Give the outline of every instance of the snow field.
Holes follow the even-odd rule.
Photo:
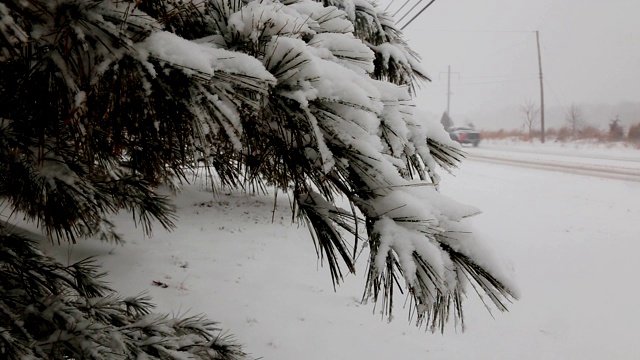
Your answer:
[[[639,249],[640,184],[636,183],[465,161],[455,175],[443,174],[442,193],[483,209],[483,214],[473,218],[474,227],[491,248],[500,265],[512,271],[521,292],[521,299],[510,306],[510,313],[493,312],[494,320],[470,288],[465,306],[466,330],[463,334],[450,326],[443,335],[426,333],[408,323],[402,307],[404,297],[396,296],[396,319],[390,323],[385,322],[371,304],[361,304],[366,254],[361,255],[358,275],[349,277],[334,293],[327,268],[319,267],[307,228],[291,224],[287,195],[279,194],[272,223],[273,195],[251,197],[241,194],[212,194],[200,186],[187,186],[177,199],[180,218],[177,229],[172,234],[157,230],[152,239],[144,238],[122,214],[119,228],[128,242],[123,248],[88,240],[72,247],[48,248],[62,259],[80,259],[94,254],[110,273],[108,278],[122,295],[131,295],[147,289],[160,310],[183,314],[204,313],[236,336],[254,356],[266,359],[424,359],[636,359],[640,352],[636,337],[640,332],[640,293],[636,278],[640,268],[637,255]],[[153,285],[154,281],[167,287]]]

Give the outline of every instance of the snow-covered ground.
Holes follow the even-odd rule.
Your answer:
[[[541,169],[600,177],[636,181],[640,181],[640,151],[632,147],[626,147],[621,144],[610,144],[606,147],[601,144],[575,143],[553,143],[545,144],[535,143],[531,144],[519,142],[515,143],[507,141],[483,141],[482,146],[475,148],[465,148],[469,160]]]
[[[522,297],[505,313],[488,314],[471,289],[466,306],[466,332],[450,327],[444,335],[426,333],[406,321],[406,313],[398,306],[395,321],[386,323],[372,305],[359,303],[364,284],[364,272],[349,277],[334,293],[328,270],[319,265],[308,230],[291,223],[287,196],[248,196],[241,194],[212,194],[200,186],[187,186],[177,200],[180,218],[177,230],[169,234],[157,228],[154,238],[144,238],[122,214],[120,229],[129,243],[122,247],[89,241],[70,247],[47,248],[66,262],[95,254],[108,271],[113,287],[128,296],[147,289],[163,312],[204,314],[218,321],[246,345],[246,350],[267,360],[392,359],[639,359],[640,309],[640,288],[636,283],[640,268],[640,183],[480,162],[468,159],[454,175],[443,173],[442,191],[457,200],[477,206],[485,212],[473,220],[478,233],[487,238],[496,255],[515,275]],[[581,158],[583,149],[523,145],[505,155],[518,158],[545,153],[564,161],[601,161],[603,157],[640,159],[640,151],[627,149],[591,149],[591,160]],[[505,152],[509,144],[486,144],[468,151]],[[363,254],[360,270],[366,261]]]
[[[620,142],[616,143],[601,143],[589,141],[562,142],[548,141],[543,144],[536,139],[533,143],[511,140],[483,140],[478,148],[472,149],[464,148],[474,153],[507,156],[516,156],[517,158],[540,159],[555,159],[561,161],[571,159],[570,161],[588,164],[599,164],[612,165],[619,161],[634,162],[640,164],[640,149],[634,147],[627,143]]]

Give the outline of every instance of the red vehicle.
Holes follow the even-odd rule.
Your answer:
[[[481,140],[479,132],[474,129],[470,128],[462,127],[454,127],[449,129],[449,134],[451,139],[461,144],[470,144],[477,148]]]

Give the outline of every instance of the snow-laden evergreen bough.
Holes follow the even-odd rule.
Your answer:
[[[491,262],[464,220],[478,211],[439,194],[437,168],[452,169],[463,155],[436,123],[429,123],[414,111],[412,96],[416,82],[427,77],[390,17],[367,0],[285,1],[204,0],[200,1],[1,0],[0,13],[0,200],[12,212],[19,212],[39,226],[50,241],[59,242],[89,237],[118,242],[122,241],[109,217],[126,209],[149,235],[153,221],[170,230],[175,222],[171,200],[155,192],[158,185],[180,183],[194,167],[206,167],[219,188],[262,189],[272,186],[291,193],[297,218],[308,223],[320,257],[327,261],[334,284],[341,280],[344,269],[354,273],[356,254],[365,246],[370,254],[365,299],[381,302],[385,313],[392,317],[394,290],[406,288],[419,324],[442,330],[450,317],[462,320],[461,302],[468,286],[487,296],[501,311],[514,296],[513,288]],[[8,230],[12,224],[3,224],[0,234],[0,268],[9,275],[0,282],[0,354],[13,358],[129,358],[133,357],[226,359],[241,358],[245,355],[206,320],[150,317],[147,300],[120,300],[94,279],[97,274],[88,261],[67,268],[39,254],[30,241]]]
[[[65,267],[55,260],[40,253],[33,242],[4,228],[0,228],[0,266],[2,270],[0,282],[0,353],[3,359],[221,359],[244,359],[245,355],[239,346],[213,322],[201,316],[173,318],[166,315],[153,313],[153,306],[146,295],[124,298],[117,297],[100,279],[104,274],[88,259]]]

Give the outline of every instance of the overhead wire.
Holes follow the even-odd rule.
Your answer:
[[[464,83],[457,83],[457,86],[463,86],[486,85],[522,81],[533,80],[537,78],[537,75],[525,75],[521,76],[517,75],[488,75],[484,76],[478,76],[475,78],[505,78],[497,81],[472,82]],[[401,31],[405,29],[412,23],[428,8],[436,1],[434,0],[430,1],[403,25],[400,27],[400,23],[411,14],[414,9],[424,1],[420,0],[415,4],[403,15],[395,22]],[[535,33],[535,31],[529,30],[508,30],[456,29],[433,29],[424,31],[459,32],[482,33]],[[400,8],[394,12],[393,17],[395,17],[405,6],[409,4],[410,0],[406,0]],[[511,46],[504,50],[509,50],[526,42],[520,42]],[[560,103],[554,91],[552,90],[557,101]],[[390,5],[386,7],[388,9]]]
[[[392,16],[395,17],[408,3],[412,0],[406,0],[404,4],[397,10],[396,11]]]
[[[532,30],[496,30],[474,29],[422,29],[422,31],[430,32],[428,31],[437,32],[447,32],[478,33],[536,33]]]
[[[569,117],[569,113],[567,112],[567,108],[559,98],[557,94],[554,89],[555,86],[552,86],[551,83],[548,78],[546,78],[543,80],[546,85],[548,85],[547,88],[549,89],[557,103],[561,109],[567,119]]]
[[[402,31],[418,17],[431,5],[436,1],[432,0],[426,5],[413,17],[402,27],[399,29]],[[422,0],[420,0],[413,6],[408,10],[406,14],[399,19],[396,23],[398,24],[415,9],[418,5],[422,3]]]
[[[384,10],[385,12],[388,11],[388,10],[395,1],[396,0],[391,0]]]
[[[510,79],[506,79],[495,81],[488,81],[466,82],[456,82],[456,86],[468,86],[485,85],[498,84],[514,82],[531,80],[535,80],[538,78],[534,76],[517,78]],[[433,84],[431,85],[436,87],[440,86],[445,86],[445,84]]]
[[[420,4],[422,0],[420,0],[410,8],[405,14],[401,16],[399,20],[396,21],[396,24],[398,24],[405,18]]]
[[[468,79],[481,78],[507,78],[511,77],[516,78],[521,78],[536,77],[539,75],[535,73],[530,73],[532,74],[513,74],[493,75],[482,75],[470,76],[466,76],[464,77]]]
[[[420,11],[405,24],[404,25],[404,26],[400,28],[400,32],[401,31],[405,29],[427,9],[432,4],[437,0],[430,0],[428,4],[423,7]],[[400,20],[397,22],[400,23]],[[406,13],[409,14],[409,12]],[[420,3],[419,1],[418,4]]]

